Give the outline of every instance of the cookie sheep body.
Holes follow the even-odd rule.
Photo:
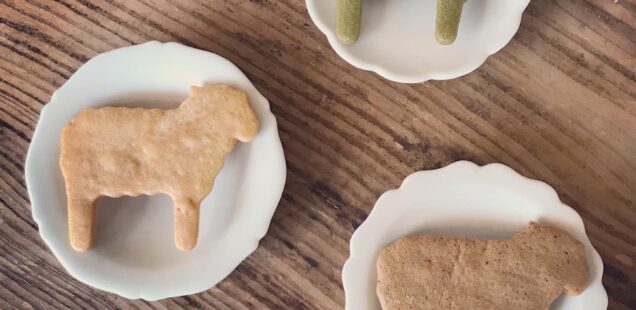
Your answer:
[[[529,227],[509,240],[488,240],[435,236],[415,236],[403,237],[380,252],[377,263],[378,274],[377,293],[384,310],[391,309],[548,309],[553,300],[564,290],[571,295],[579,294],[587,286],[588,274],[583,245],[568,234],[556,228],[531,223]]]
[[[193,249],[198,235],[199,205],[211,190],[216,176],[223,166],[224,157],[231,151],[237,139],[243,142],[251,141],[258,129],[258,121],[244,93],[226,86],[207,86],[202,88],[192,87],[189,96],[179,108],[170,110],[108,107],[97,109],[87,109],[76,116],[64,129],[62,136],[60,165],[65,179],[68,202],[69,238],[74,249],[81,251],[90,248],[94,235],[95,201],[101,196],[117,197],[125,195],[134,196],[144,194],[166,193],[172,197],[174,206],[175,242],[178,248],[184,250]]]

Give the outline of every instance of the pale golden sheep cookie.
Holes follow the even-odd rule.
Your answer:
[[[95,227],[95,202],[101,196],[117,197],[125,195],[133,196],[163,193],[172,196],[174,207],[174,234],[176,247],[182,250],[191,250],[197,242],[199,219],[199,205],[212,189],[215,178],[223,166],[225,156],[232,150],[236,139],[242,142],[248,142],[257,134],[259,123],[244,92],[227,86],[190,87],[190,95],[178,108],[170,110],[111,107],[84,110],[69,122],[62,132],[60,165],[65,179],[68,207],[69,236],[72,247],[79,252],[91,248]]]
[[[587,265],[583,245],[567,233],[557,228],[530,223],[528,227],[509,240],[485,240],[438,236],[409,236],[401,238],[381,251],[377,261],[378,282],[377,293],[383,309],[548,309],[553,300],[564,290],[571,295],[577,295],[585,289],[589,280]]]

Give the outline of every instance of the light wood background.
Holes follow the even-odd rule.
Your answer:
[[[510,43],[475,72],[451,81],[406,85],[389,82],[372,73],[357,70],[338,58],[309,18],[303,1],[245,0],[168,1],[164,0],[0,0],[0,308],[67,308],[90,307],[144,308],[205,307],[220,309],[338,309],[345,305],[340,271],[348,255],[348,241],[382,192],[397,187],[405,176],[417,170],[437,168],[463,158],[481,164],[501,161],[528,177],[544,180],[556,188],[562,200],[583,216],[590,239],[605,261],[604,283],[613,309],[636,309],[636,0],[533,0],[524,15],[519,32]],[[258,249],[217,287],[196,295],[153,302],[132,301],[88,287],[69,276],[42,241],[32,218],[23,174],[25,157],[40,109],[80,65],[98,53],[151,40],[176,41],[222,55],[237,64],[270,101],[278,121],[288,163],[288,182],[269,231]]]

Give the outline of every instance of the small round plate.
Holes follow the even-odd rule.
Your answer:
[[[561,228],[568,232],[584,244],[591,277],[591,282],[584,292],[577,296],[560,296],[552,305],[551,309],[606,309],[608,302],[607,295],[601,281],[603,266],[602,260],[587,238],[581,217],[571,208],[561,202],[553,188],[542,182],[525,178],[510,168],[500,164],[492,164],[481,167],[466,161],[459,161],[441,169],[416,172],[405,179],[400,188],[386,192],[379,198],[367,219],[353,234],[350,245],[350,256],[343,267],[343,281],[345,293],[346,309],[381,309],[376,294],[376,263],[378,252],[402,236],[414,234],[435,234],[493,239],[507,239],[523,229],[532,221]]]
[[[33,219],[37,222],[41,236],[57,258],[70,274],[88,285],[132,299],[140,298],[152,300],[195,293],[211,288],[234,270],[238,264],[257,248],[259,241],[265,234],[282,193],[286,176],[286,165],[275,118],[271,112],[267,101],[236,66],[220,56],[175,43],[155,42],[122,48],[98,55],[82,66],[53,96],[51,100],[43,109],[30,146],[26,162],[26,181],[32,206]],[[113,198],[102,198],[97,206],[96,240],[92,248],[86,252],[75,252],[69,245],[65,188],[59,164],[60,138],[63,127],[79,112],[89,107],[118,106],[153,108],[175,108],[187,97],[189,85],[226,84],[245,91],[261,123],[260,131],[251,143],[238,143],[226,158],[224,167],[216,179],[214,189],[202,202],[198,243],[193,251],[185,252],[177,250],[173,242],[172,201],[165,195]]]
[[[403,83],[417,83],[429,80],[443,80],[455,78],[470,73],[481,65],[488,57],[503,48],[512,38],[519,27],[522,14],[530,0],[469,0],[464,7],[457,39],[452,45],[441,45],[436,42],[434,32],[435,26],[436,0],[406,0],[395,1],[377,0],[363,0],[361,34],[359,40],[352,45],[343,45],[337,39],[335,33],[336,9],[336,0],[306,0],[309,15],[317,26],[326,36],[331,46],[341,58],[358,68],[375,72],[387,79]]]

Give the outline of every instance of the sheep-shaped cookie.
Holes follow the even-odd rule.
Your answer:
[[[251,141],[258,131],[259,123],[257,117],[249,104],[246,93],[221,84],[201,87],[191,87],[189,96],[178,108],[169,110],[159,109],[108,107],[84,110],[72,119],[65,127],[62,134],[60,163],[65,181],[68,204],[69,237],[72,247],[79,252],[91,247],[95,232],[95,203],[100,196],[112,197],[146,195],[165,193],[172,197],[174,208],[174,235],[176,247],[182,250],[190,250],[197,244],[200,202],[211,192],[215,178],[222,168],[225,156],[231,151],[236,141],[246,142]]]
[[[509,240],[486,240],[438,236],[413,236],[403,237],[384,249],[378,257],[377,266],[378,277],[376,290],[383,309],[548,309],[553,300],[565,290],[569,295],[579,295],[587,285],[589,278],[583,245],[567,233],[559,229],[530,222],[529,227]]]

